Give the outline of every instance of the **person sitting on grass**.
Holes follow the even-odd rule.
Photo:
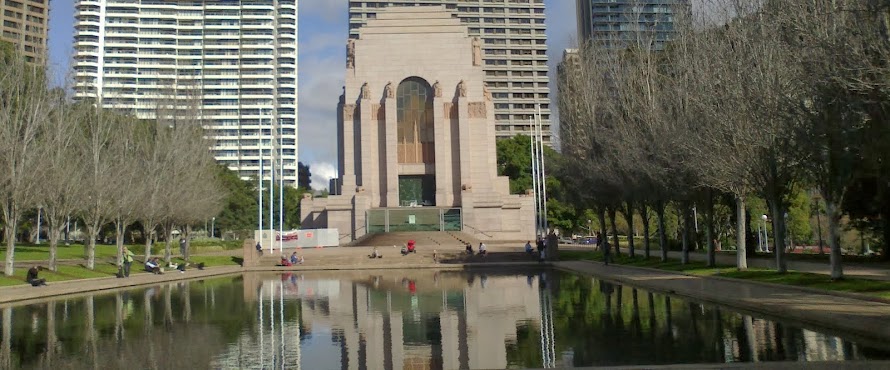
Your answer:
[[[369,258],[373,259],[376,258],[382,258],[382,254],[379,252],[377,248],[374,248],[374,249],[371,255],[369,255]]]
[[[145,262],[145,268],[146,272],[150,272],[156,274],[160,274],[162,273],[160,267],[159,259],[158,257],[154,257],[149,259]]]
[[[481,242],[480,241],[479,248],[479,255],[483,257],[487,255],[487,248],[485,244]]]
[[[30,284],[35,287],[42,286],[46,286],[46,280],[38,277],[39,271],[43,268],[39,266],[33,266],[27,271],[26,281]]]

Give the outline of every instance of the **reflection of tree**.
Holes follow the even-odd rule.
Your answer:
[[[554,292],[553,311],[557,353],[572,352],[575,366],[609,366],[638,364],[711,363],[731,361],[774,360],[800,360],[799,355],[808,351],[800,330],[761,320],[753,320],[738,314],[726,314],[719,309],[647,292],[642,293],[635,289],[624,289],[617,285],[570,274],[555,274],[560,288]],[[511,364],[532,367],[541,367],[539,335],[533,327],[518,326],[516,343],[508,343],[508,354]]]

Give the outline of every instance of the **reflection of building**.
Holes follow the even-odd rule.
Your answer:
[[[509,178],[497,175],[493,94],[484,83],[482,47],[480,39],[468,37],[467,27],[442,7],[390,7],[376,13],[376,17],[359,30],[359,38],[348,40],[346,84],[339,106],[339,176],[329,198],[304,198],[301,209],[304,228],[335,228],[356,239],[367,233],[393,231],[454,231],[462,229],[484,239],[527,240],[533,236],[532,197],[509,195]]]
[[[330,326],[341,335],[343,369],[367,368],[371,369],[484,368],[505,368],[507,364],[506,341],[515,340],[517,324],[524,321],[539,323],[540,312],[537,281],[529,288],[525,277],[487,277],[484,289],[479,282],[461,291],[434,290],[412,294],[406,289],[398,291],[375,289],[368,285],[342,280],[339,296],[331,297],[327,305],[328,312],[318,308],[313,310],[305,299],[302,305],[303,320],[317,325]]]

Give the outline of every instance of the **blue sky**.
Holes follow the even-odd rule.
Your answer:
[[[313,185],[327,185],[327,179],[335,175],[336,151],[336,105],[344,81],[345,57],[345,43],[347,36],[347,0],[299,0],[299,131],[299,161],[310,164],[313,175]],[[61,84],[67,74],[73,37],[74,0],[53,0],[51,3],[49,41],[51,67],[57,84]],[[564,49],[574,42],[576,30],[575,0],[545,0],[548,31],[548,42],[551,71],[551,77]]]

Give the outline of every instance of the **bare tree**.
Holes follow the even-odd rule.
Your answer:
[[[49,269],[57,271],[57,250],[59,241],[70,216],[76,211],[78,198],[80,199],[84,188],[81,183],[84,167],[77,148],[77,132],[80,122],[92,108],[82,104],[73,104],[68,102],[63,91],[57,90],[50,95],[52,99],[51,112],[46,129],[42,133],[38,142],[37,150],[39,154],[36,169],[40,181],[36,182],[37,202],[41,209],[48,228],[49,244]]]
[[[47,121],[50,109],[45,73],[42,68],[26,63],[23,57],[16,56],[0,59],[0,197],[2,197],[2,208],[7,249],[4,273],[8,276],[13,275],[14,269],[16,233],[19,220],[23,211],[33,205],[37,194],[34,186],[36,179],[35,166],[37,159],[37,152],[34,147],[43,128]]]
[[[114,182],[116,178],[115,167],[110,165],[115,154],[112,145],[117,134],[115,130],[120,130],[127,122],[127,118],[119,114],[103,109],[98,101],[81,122],[80,133],[78,147],[82,149],[82,154],[85,165],[82,183],[86,190],[82,195],[78,205],[78,210],[86,226],[88,240],[86,244],[86,265],[88,269],[95,269],[95,255],[96,241],[99,236],[100,229],[114,216],[114,211],[111,207],[113,193],[116,189]]]

